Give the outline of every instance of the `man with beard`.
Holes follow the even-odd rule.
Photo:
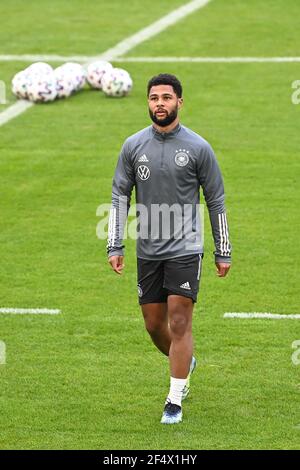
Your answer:
[[[178,111],[183,103],[181,82],[174,76],[169,74],[160,74],[149,81],[147,91],[149,113],[153,124],[130,137],[124,143],[114,175],[107,250],[111,267],[117,274],[121,274],[124,268],[123,235],[133,187],[135,187],[139,231],[137,241],[138,294],[146,328],[157,348],[169,358],[170,372],[170,388],[160,423],[173,424],[182,421],[182,400],[187,397],[190,387],[190,376],[197,364],[193,352],[192,321],[193,306],[197,299],[203,254],[203,243],[199,215],[199,191],[202,187],[209,214],[215,246],[215,261],[218,277],[224,277],[230,269],[231,254],[224,200],[224,188],[221,174],[213,150],[203,138],[179,123]]]

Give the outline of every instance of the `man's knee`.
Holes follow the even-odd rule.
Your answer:
[[[180,298],[178,297],[171,302],[170,303],[168,308],[169,318],[169,323],[171,334],[175,335],[180,337],[187,333],[191,331],[192,323],[192,313],[193,307],[191,303],[190,299]]]
[[[157,334],[165,327],[165,323],[158,319],[144,317],[145,325],[147,331],[151,336]]]
[[[176,313],[171,316],[169,324],[170,324],[170,329],[172,334],[176,336],[183,336],[188,330],[189,332],[190,323],[189,318],[188,320],[187,316],[182,313]]]
[[[152,336],[160,333],[166,327],[167,323],[167,304],[162,304],[158,306],[154,305],[151,307],[146,307],[142,308],[145,325],[147,332]]]

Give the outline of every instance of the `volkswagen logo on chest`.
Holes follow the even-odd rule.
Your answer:
[[[148,179],[150,175],[150,169],[145,165],[140,165],[137,170],[137,173],[139,177],[142,181],[144,181]]]

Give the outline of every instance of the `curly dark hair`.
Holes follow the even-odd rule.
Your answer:
[[[174,91],[178,98],[182,98],[182,87],[181,83],[176,76],[166,73],[162,73],[160,74],[155,76],[150,79],[147,86],[147,96],[149,96],[149,94],[151,87],[161,85],[168,85],[172,86]]]

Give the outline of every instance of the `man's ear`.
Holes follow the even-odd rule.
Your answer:
[[[178,100],[178,104],[179,110],[183,105],[183,98],[179,98]]]

